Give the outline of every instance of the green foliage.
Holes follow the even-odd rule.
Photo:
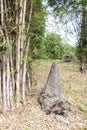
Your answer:
[[[29,57],[26,57],[22,58],[23,61],[27,63],[31,63],[32,62],[32,58],[28,56]]]
[[[44,45],[43,47],[44,42],[44,38],[45,28],[45,18],[46,12],[44,7],[43,9],[42,2],[41,0],[37,1],[34,1],[34,10],[32,18],[32,20],[30,28],[30,32],[29,33],[31,37],[30,49],[30,53],[31,57],[35,59],[36,58],[40,58],[40,57],[42,54],[44,50]]]
[[[68,14],[72,15],[74,12],[74,14],[78,14],[82,12],[82,9],[83,7],[84,9],[87,5],[87,0],[57,0],[59,1],[55,0],[48,0],[48,4],[55,9],[53,10],[57,12],[54,12],[59,15],[62,15],[63,16]],[[82,6],[82,8],[80,7]]]
[[[61,59],[62,57],[63,51],[63,47],[62,40],[60,36],[61,35],[59,35],[52,33],[53,34],[48,34],[46,37],[46,43],[45,44],[46,48],[46,52],[49,58],[52,59]]]
[[[45,30],[45,19],[46,13],[45,8],[43,8],[41,1],[41,0],[38,1],[34,0],[34,9],[31,23],[30,28],[29,34],[31,37],[30,47],[29,52],[29,57],[32,57],[32,59],[63,59],[64,55],[66,55],[68,53],[69,55],[70,51],[72,52],[70,53],[74,53],[71,51],[72,50],[69,45],[68,48],[66,44],[66,46],[63,45],[62,40],[60,36],[60,35],[55,34],[51,33],[53,34],[49,34],[45,37],[44,38]]]
[[[66,58],[71,56],[74,60],[76,59],[75,52],[76,48],[68,44],[64,44],[63,47],[63,58],[62,56],[63,61],[64,61],[68,60]]]
[[[78,59],[81,65],[81,63],[87,64],[87,45],[83,46],[85,47],[79,47],[77,46],[76,50],[76,54]]]
[[[29,130],[28,126],[27,128],[26,126],[25,130]]]
[[[46,37],[45,47],[46,51],[46,55],[47,55],[49,59],[63,59],[63,61],[66,55],[71,55],[73,58],[75,55],[75,48],[68,44],[65,44],[61,41],[63,41],[60,35],[52,33],[50,35],[49,33]]]
[[[17,95],[16,94],[13,98],[14,103],[17,104],[18,100],[19,100]]]
[[[85,126],[80,130],[87,130],[87,126]]]
[[[80,38],[78,43],[76,52],[78,59],[81,65],[82,64],[87,64],[87,2],[84,1],[86,0],[82,0],[82,13],[81,26]]]
[[[57,0],[59,1],[55,0],[48,0],[48,4],[52,7],[53,7],[54,10],[56,15],[60,16],[62,18],[62,22],[66,21],[64,22],[67,22],[65,24],[69,21],[73,21],[71,20],[75,21],[78,27],[76,28],[75,29],[76,32],[78,36],[78,43],[76,53],[78,59],[81,65],[83,63],[84,65],[87,61],[87,50],[86,52],[87,48],[87,0]]]

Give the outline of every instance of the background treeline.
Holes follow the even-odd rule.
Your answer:
[[[37,43],[39,43],[39,46],[35,46],[34,45],[31,49],[33,53],[32,57],[31,55],[32,59],[58,59],[64,61],[67,59],[65,58],[71,56],[74,60],[76,56],[75,57],[75,53],[76,47],[74,47],[66,43],[64,43],[64,42],[60,35],[54,33],[50,33],[48,34],[41,39],[40,38],[42,37],[38,37]],[[36,41],[36,40],[34,41],[33,39],[33,44],[30,44],[32,45],[34,44],[35,45]]]

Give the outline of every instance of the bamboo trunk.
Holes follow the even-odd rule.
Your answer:
[[[22,75],[21,74],[21,70],[20,72],[21,68],[21,65],[20,67],[21,64],[20,65],[21,60],[21,51],[20,53],[21,49],[21,36],[22,38],[21,31],[22,17],[22,8],[20,9],[19,20],[17,19],[19,22],[19,29],[18,36],[16,50],[17,48],[16,53],[17,51],[16,58],[16,67],[17,71],[16,80],[16,91],[17,105],[18,105],[20,101],[21,96],[20,95],[20,83],[21,83],[20,79]],[[20,7],[22,7],[22,1],[20,1]]]
[[[2,82],[3,86],[3,108],[6,109],[7,109],[7,104],[6,91],[6,84],[7,86],[6,81],[6,66],[5,68],[6,64],[6,57],[7,56],[3,55],[3,84]]]
[[[0,67],[0,104],[2,104],[2,90],[1,86],[2,88],[1,83],[2,82],[1,75],[2,77],[1,72],[1,65]]]
[[[7,89],[7,96],[6,94],[7,98],[7,105],[9,109],[10,107],[10,71],[9,60],[9,56],[7,56],[7,87],[6,85]]]

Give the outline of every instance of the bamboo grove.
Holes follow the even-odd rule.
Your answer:
[[[31,89],[30,80],[30,76],[28,72],[27,74],[27,69],[28,63],[27,59],[29,51],[30,42],[31,38],[29,34],[31,22],[33,14],[34,8],[34,2],[36,1],[28,0],[0,0],[0,103],[4,110],[5,109],[6,109],[14,107],[14,102],[16,102],[16,106],[20,106],[19,105],[21,101],[24,105],[26,101],[26,93],[28,93]]]

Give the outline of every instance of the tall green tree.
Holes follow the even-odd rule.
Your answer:
[[[80,24],[78,31],[77,29],[78,35],[78,39],[77,52],[77,56],[80,62],[81,67],[82,69],[82,64],[86,63],[87,59],[87,52],[86,54],[87,46],[87,1],[85,0],[48,0],[49,5],[53,7],[55,9],[53,10],[57,12],[55,13],[63,18],[67,18],[67,21],[66,22],[71,19],[71,20],[75,20],[75,22],[79,23],[79,26]]]
[[[80,62],[80,64],[81,68],[80,66],[81,71],[84,71],[84,65],[86,69],[87,63],[87,2],[86,2],[83,0],[81,1],[82,7],[82,13],[81,24],[81,28],[80,37],[77,47],[77,56]]]
[[[34,10],[32,18],[32,20],[30,28],[30,32],[29,33],[31,37],[30,48],[30,53],[32,54],[30,54],[33,59],[38,58],[40,58],[43,52],[44,47],[43,49],[44,40],[45,28],[45,21],[46,11],[44,6],[43,8],[42,1],[43,0],[37,0],[39,1],[35,0],[34,3]]]

